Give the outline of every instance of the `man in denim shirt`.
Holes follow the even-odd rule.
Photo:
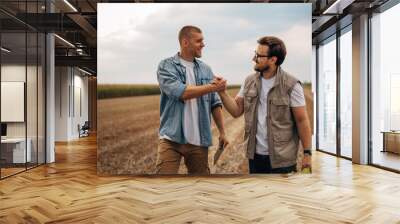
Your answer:
[[[161,92],[160,105],[160,128],[159,132],[160,138],[159,142],[156,169],[156,174],[177,174],[182,155],[189,174],[209,174],[208,161],[208,147],[212,145],[211,125],[211,113],[219,131],[219,144],[227,145],[228,141],[226,140],[223,123],[222,106],[221,100],[216,92],[225,89],[227,81],[221,78],[214,77],[210,67],[196,58],[200,58],[202,49],[204,47],[202,31],[198,28],[193,26],[184,26],[179,33],[180,52],[174,56],[161,61],[158,67],[157,76]]]

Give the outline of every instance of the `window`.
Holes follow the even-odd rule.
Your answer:
[[[373,164],[397,170],[400,170],[400,132],[394,132],[400,129],[400,102],[399,98],[400,94],[400,64],[398,60],[398,54],[400,51],[400,43],[399,45],[400,34],[397,29],[400,18],[400,3],[382,13],[373,15],[371,19],[371,38],[372,42],[371,57],[372,62],[371,65],[371,109],[370,114],[371,118],[372,156],[371,154]]]
[[[318,125],[318,149],[321,150],[332,153],[336,153],[336,83],[336,37],[334,36],[318,47],[318,92]]]
[[[345,157],[352,158],[352,38],[351,25],[342,32],[340,39],[340,144],[340,154]]]
[[[1,118],[2,130],[2,138],[0,146],[0,178],[4,178],[37,166],[37,165],[45,163],[45,60],[46,56],[45,51],[45,35],[39,31],[22,23],[5,14],[0,11],[0,17],[8,22],[2,24],[0,31],[0,39],[1,53],[0,62],[1,99],[3,99],[0,108],[1,114],[6,115]],[[44,1],[36,1],[32,2],[18,2],[18,13],[32,13],[41,12],[40,4],[44,4]],[[15,5],[15,2],[1,2],[0,6],[10,5]],[[14,96],[15,101],[9,100]],[[11,109],[12,106],[18,109]]]

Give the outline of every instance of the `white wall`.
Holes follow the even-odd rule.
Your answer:
[[[25,82],[25,75],[26,73],[25,68],[26,70],[25,65],[21,65],[16,64],[12,65],[2,65],[1,68],[1,81],[18,81]],[[10,122],[12,123],[7,123],[7,137],[25,137],[25,123],[23,122]],[[7,110],[7,108],[1,108],[1,110]]]
[[[28,76],[29,86],[36,86],[36,80],[30,77],[33,73],[36,77],[36,67],[32,66],[28,66],[15,64],[5,64],[1,66],[1,81],[6,82],[13,82],[17,81],[26,83],[26,68]],[[27,107],[31,107],[27,112],[27,119],[29,123],[28,126],[28,137],[30,137],[29,134],[34,132],[36,137],[36,124],[37,117],[36,113],[32,113],[32,111],[36,111],[36,88],[27,88]],[[7,137],[25,137],[25,122],[7,122]],[[9,108],[1,108],[1,110],[6,110]],[[33,121],[35,124],[31,124]]]
[[[55,141],[68,141],[68,124],[69,110],[68,112],[69,104],[69,97],[68,95],[70,82],[70,76],[67,67],[56,67],[55,70]]]
[[[44,115],[44,83],[42,70],[41,66],[31,65],[25,66],[25,64],[19,64],[16,63],[12,64],[2,64],[1,69],[2,82],[24,82],[26,85],[26,108],[24,101],[20,112],[24,114],[26,113],[26,121],[18,122],[7,122],[7,138],[25,138],[25,134],[29,140],[31,151],[32,159],[31,161],[36,162],[37,157],[39,159],[38,163],[44,163],[44,152],[45,148],[44,135],[45,133],[44,128],[45,124]],[[2,112],[13,113],[17,113],[11,107],[1,107]],[[7,95],[2,95],[2,98],[7,97]]]
[[[25,82],[7,82],[1,81],[1,108],[5,108],[1,112],[1,122],[24,122],[24,110],[25,104],[24,106],[25,98]],[[35,107],[36,109],[36,104]]]
[[[78,69],[70,67],[56,67],[56,75],[55,108],[55,122],[56,124],[55,141],[70,141],[79,137],[78,128],[78,124],[83,125],[88,119],[88,78],[81,72]],[[81,106],[81,112],[80,114],[79,106]]]

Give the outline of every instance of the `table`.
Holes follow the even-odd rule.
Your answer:
[[[32,142],[30,138],[24,139],[26,138],[8,138],[4,139],[1,139],[1,159],[3,159],[8,163],[22,163],[31,162],[31,148]],[[28,143],[25,152],[25,148],[26,142]]]

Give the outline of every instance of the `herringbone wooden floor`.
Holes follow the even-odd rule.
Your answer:
[[[400,175],[367,166],[352,165],[350,161],[340,159],[317,152],[313,157],[314,173],[310,175],[298,174],[290,176],[275,175],[215,177],[134,177],[126,176],[102,177],[96,175],[96,147],[95,136],[67,144],[57,144],[56,163],[40,167],[7,179],[0,181],[0,223],[374,223],[400,223]]]

